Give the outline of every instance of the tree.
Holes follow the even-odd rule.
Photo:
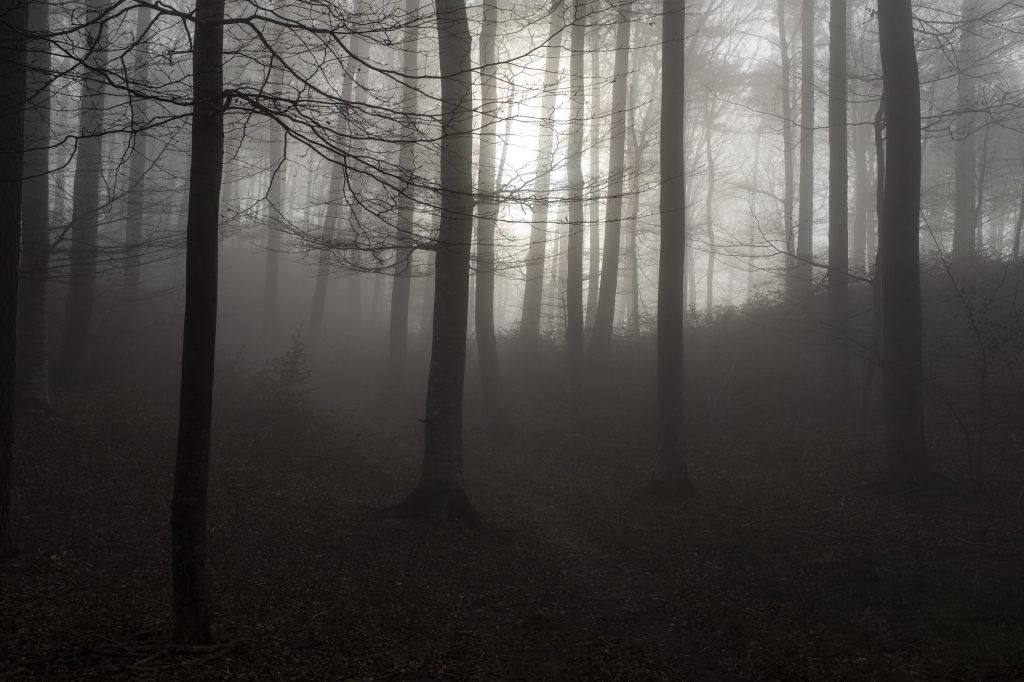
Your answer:
[[[584,88],[583,78],[584,60],[585,16],[589,6],[588,0],[575,0],[573,6],[573,18],[571,34],[570,71],[570,103],[568,141],[568,174],[569,184],[566,301],[566,340],[570,387],[575,400],[581,401],[583,394],[584,313],[583,302],[583,246],[585,226],[583,210],[584,197],[583,156],[584,122],[583,118]]]
[[[849,264],[848,241],[848,199],[847,58],[847,0],[831,0],[830,11],[829,114],[829,231],[828,298],[829,322],[834,337],[826,367],[826,390],[835,397],[837,414],[844,409],[849,387],[849,365],[846,341],[848,333],[848,276]]]
[[[978,39],[975,26],[979,13],[979,0],[963,0],[960,39],[957,55],[957,112],[955,120],[955,153],[953,262],[958,266],[970,266],[973,262],[978,244],[976,242],[976,227],[979,221],[976,203],[978,191],[976,176],[976,149],[974,136],[976,97],[976,81],[970,70],[973,61],[976,57]]]
[[[558,78],[562,32],[564,27],[563,0],[554,0],[551,10],[549,34],[546,50],[544,87],[541,105],[541,130],[538,141],[536,177],[534,185],[530,243],[527,256],[525,285],[520,334],[526,348],[530,349],[536,345],[540,331],[541,304],[543,293],[543,279],[548,225],[549,197],[553,156],[553,120],[557,96],[556,86]]]
[[[190,163],[186,257],[186,290],[177,448],[171,518],[174,636],[177,643],[206,644],[212,639],[206,565],[207,553],[207,498],[217,318],[219,201],[223,166],[224,129],[223,124],[223,81],[224,0],[197,0],[193,46],[192,158]]]
[[[125,241],[126,252],[125,267],[125,299],[132,304],[136,303],[140,283],[142,235],[145,212],[145,181],[148,147],[148,133],[136,129],[141,125],[145,125],[148,118],[149,102],[144,98],[132,105],[133,129],[133,144],[129,164],[129,190],[126,198]],[[135,45],[132,51],[133,56],[134,78],[141,84],[145,84],[148,78],[149,54],[149,39],[146,34],[150,26],[152,13],[150,7],[140,6],[136,11]]]
[[[685,60],[685,0],[663,0],[663,16],[660,169],[661,188],[660,195],[661,246],[659,260],[657,323],[657,458],[650,486],[652,492],[674,495],[688,495],[691,491],[683,433],[684,402],[683,387],[684,257],[686,238],[685,136],[684,131],[685,96],[683,75]]]
[[[592,329],[597,306],[600,277],[600,198],[601,194],[600,161],[601,150],[600,137],[601,128],[600,43],[601,38],[599,9],[595,6],[591,11],[591,17],[588,31],[591,51],[590,70],[591,88],[590,101],[590,147],[589,170],[590,193],[588,214],[589,232],[589,244],[585,330],[588,334]]]
[[[285,195],[287,180],[287,134],[281,122],[272,119],[269,123],[270,138],[268,147],[269,181],[267,192],[267,236],[264,296],[264,320],[263,333],[266,341],[276,342],[278,317],[277,307],[278,297],[281,243],[286,221]],[[284,95],[284,67],[283,56],[276,51],[281,49],[280,28],[275,26],[269,39],[270,48],[268,84],[269,94],[276,108]]]
[[[105,0],[87,0],[86,54],[83,60],[82,88],[74,181],[71,227],[70,272],[65,309],[65,320],[57,375],[64,381],[74,382],[83,380],[87,361],[97,273],[99,198],[102,169],[102,144],[104,100],[104,69],[106,58],[106,24],[102,16],[106,6]]]
[[[26,71],[26,3],[6,2],[3,9],[3,19],[0,23],[0,323],[0,435],[0,558],[15,552],[12,524],[12,488],[11,473],[14,443],[13,409],[16,356],[16,326],[18,302],[18,273],[20,246],[24,134]]]
[[[35,37],[29,41],[27,52],[27,73],[24,124],[25,141],[22,210],[22,232],[18,310],[18,386],[19,400],[31,406],[47,408],[49,404],[49,389],[47,303],[47,280],[49,273],[50,246],[49,187],[49,162],[51,95],[49,83],[51,63],[49,43],[43,38]],[[47,0],[37,0],[28,3],[27,14],[28,30],[35,36],[44,36],[48,33],[50,4]]]
[[[481,101],[480,109],[483,120],[481,125],[477,188],[478,194],[476,291],[474,318],[482,391],[490,435],[500,440],[510,440],[513,436],[512,425],[505,408],[502,387],[494,319],[495,263],[495,232],[499,207],[497,199],[498,179],[497,139],[496,133],[498,113],[496,38],[500,8],[497,0],[485,3],[479,44]]]
[[[616,28],[615,60],[610,125],[610,148],[604,242],[600,285],[594,327],[592,331],[590,351],[593,361],[599,363],[606,357],[611,345],[619,270],[626,128],[626,101],[628,89],[628,81],[632,0],[627,0],[617,7],[619,16]]]
[[[882,282],[884,389],[884,427],[888,482],[896,487],[920,482],[930,474],[924,432],[922,381],[922,322],[919,250],[921,171],[921,124],[920,80],[915,45],[911,0],[888,0],[878,6],[879,39],[883,76],[886,130],[883,208],[879,234],[880,265]]]
[[[781,64],[782,98],[782,120],[784,185],[783,190],[783,227],[785,235],[786,253],[786,281],[787,293],[792,299],[796,286],[796,277],[794,220],[793,207],[795,191],[793,149],[793,129],[792,72],[790,42],[786,25],[785,0],[777,0],[776,7]]]
[[[814,256],[813,243],[814,181],[814,137],[815,115],[814,89],[815,39],[815,0],[803,0],[801,24],[801,130],[799,143],[800,151],[799,211],[797,227],[797,261],[793,293],[801,297],[810,294],[813,278],[811,262]]]
[[[440,162],[441,222],[436,251],[435,287],[431,354],[426,401],[424,455],[420,480],[411,495],[399,506],[399,510],[412,515],[442,514],[477,526],[480,521],[466,494],[463,470],[462,441],[462,420],[469,288],[470,244],[472,236],[474,195],[471,169],[473,116],[471,53],[472,44],[464,0],[436,0],[436,22],[439,45],[441,80],[442,129]]]

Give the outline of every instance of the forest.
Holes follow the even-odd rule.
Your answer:
[[[1024,680],[1024,1],[998,0],[0,0],[0,680]]]

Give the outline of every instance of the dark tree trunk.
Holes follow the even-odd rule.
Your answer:
[[[25,140],[22,209],[22,232],[18,310],[18,402],[31,407],[49,407],[48,333],[47,324],[47,285],[50,251],[49,228],[49,155],[51,101],[49,78],[50,64],[49,44],[45,39],[29,40],[27,53],[26,100],[24,119],[24,136]],[[45,36],[49,25],[49,1],[36,0],[28,4],[27,17],[29,32]]]
[[[830,348],[826,369],[826,392],[834,398],[833,408],[838,416],[845,411],[849,390],[848,319],[848,275],[849,267],[848,244],[848,183],[847,47],[847,0],[831,0],[830,19],[829,116],[829,243],[828,298],[829,320],[834,338]]]
[[[466,494],[463,471],[462,422],[469,284],[470,244],[472,237],[474,199],[472,176],[473,105],[471,58],[471,39],[464,0],[436,0],[436,15],[440,57],[442,120],[441,159],[441,223],[437,248],[432,343],[426,402],[424,456],[421,477],[415,490],[398,508],[404,512],[419,515],[442,514],[475,525],[481,523]]]
[[[650,488],[654,492],[673,495],[685,495],[691,492],[683,433],[683,336],[684,302],[684,253],[686,245],[685,201],[684,71],[685,0],[663,0],[662,103],[660,165],[661,192],[660,199],[661,243],[659,262],[657,339],[657,459]]]
[[[854,126],[851,132],[855,174],[854,173],[854,184],[852,246],[850,256],[850,270],[863,275],[868,271],[867,243],[869,206],[870,176],[868,161],[868,147],[869,141],[868,132],[861,126]]]
[[[590,73],[591,82],[589,178],[590,190],[588,219],[589,227],[589,248],[585,330],[588,334],[592,329],[597,306],[600,277],[600,201],[602,180],[600,176],[600,153],[602,146],[600,142],[601,120],[600,57],[601,53],[600,36],[600,10],[592,6],[589,32],[591,56]]]
[[[66,383],[85,380],[97,269],[97,253],[99,190],[102,173],[102,134],[104,99],[103,69],[106,59],[105,23],[98,20],[105,7],[103,0],[90,0],[87,4],[88,40],[88,53],[84,59],[84,66],[78,142],[76,152],[71,225],[70,270],[65,310],[65,320],[57,376]]]
[[[138,298],[140,285],[142,236],[144,219],[145,186],[148,140],[148,132],[138,129],[149,121],[148,103],[145,98],[140,98],[132,104],[133,128],[133,146],[129,163],[129,188],[126,200],[125,241],[126,252],[125,265],[125,297],[132,319],[136,313],[135,304]],[[151,21],[151,8],[140,6],[137,10],[135,40],[133,55],[134,79],[141,83],[148,81],[149,39],[146,34]]]
[[[590,353],[595,364],[601,364],[610,350],[618,285],[624,179],[625,140],[626,134],[626,104],[628,81],[632,0],[628,0],[616,8],[620,14],[616,29],[615,64],[612,97],[612,112],[610,122],[610,148],[604,242],[599,294],[594,326],[591,339]]]
[[[13,554],[16,550],[12,526],[12,466],[14,439],[13,411],[16,356],[16,326],[18,302],[18,278],[22,212],[22,186],[26,81],[25,51],[26,4],[7,2],[0,28],[0,558]]]
[[[267,234],[263,315],[263,329],[264,339],[273,346],[278,336],[278,297],[282,237],[285,226],[285,189],[287,180],[286,133],[282,125],[275,120],[269,120],[270,138],[268,147],[269,179],[267,194]],[[284,87],[284,75],[280,57],[272,53],[268,87],[272,98],[282,98]],[[270,38],[271,47],[277,47],[277,39]]]
[[[399,165],[406,184],[397,201],[399,224],[390,310],[389,333],[390,370],[392,382],[398,382],[405,376],[408,351],[408,328],[411,285],[410,268],[413,251],[411,247],[415,229],[415,207],[413,194],[415,170],[415,124],[418,102],[416,82],[418,53],[418,31],[413,17],[418,16],[419,0],[405,0],[405,10],[409,20],[404,31],[403,47],[403,83],[402,114],[405,122],[406,138],[402,141],[399,153]]]
[[[482,391],[490,436],[505,442],[513,437],[513,430],[504,403],[494,317],[495,265],[495,232],[499,207],[496,193],[498,189],[497,129],[498,107],[496,36],[500,9],[497,0],[484,4],[479,46],[480,58],[481,114],[483,118],[480,134],[480,156],[478,166],[478,180],[477,259],[475,313],[474,318]]]
[[[968,267],[973,263],[978,245],[976,241],[976,228],[978,221],[976,209],[977,188],[976,175],[976,153],[974,133],[975,118],[974,113],[976,94],[975,78],[968,71],[976,56],[977,42],[975,22],[979,11],[978,0],[963,0],[960,42],[957,53],[959,68],[957,84],[957,115],[955,120],[954,199],[954,231],[952,261],[959,268]]]
[[[590,6],[588,0],[575,0],[573,7],[574,13],[571,34],[570,63],[570,100],[567,167],[569,196],[568,213],[566,300],[566,336],[570,390],[576,403],[583,400],[584,311],[583,306],[583,246],[585,226],[583,208],[584,197],[583,154],[584,116],[584,84],[583,80],[585,39],[585,19]]]
[[[209,594],[207,580],[207,497],[217,315],[219,202],[223,163],[223,34],[224,0],[197,0],[193,53],[193,78],[194,96],[189,186],[186,267],[186,290],[177,450],[171,517],[174,635],[178,643],[203,644],[211,641]]]
[[[888,465],[887,477],[890,483],[899,486],[920,482],[930,473],[924,434],[922,384],[922,325],[919,250],[921,167],[920,85],[910,0],[887,0],[878,7],[879,31],[887,130],[884,200],[879,236],[882,279],[885,448]]]
[[[562,0],[553,0],[548,41],[546,51],[544,88],[541,105],[542,120],[538,146],[536,180],[534,184],[530,242],[527,255],[526,276],[520,334],[524,347],[529,351],[534,350],[539,339],[547,236],[553,147],[554,110],[556,103],[562,36],[564,25],[564,6]]]
[[[705,210],[708,252],[708,264],[706,286],[706,300],[705,309],[709,319],[713,316],[714,306],[714,287],[716,248],[713,207],[715,192],[716,168],[716,156],[713,150],[713,124],[715,116],[714,108],[710,101],[710,92],[705,101],[704,115],[705,135],[705,160],[707,171]]]
[[[793,294],[799,298],[810,295],[813,279],[812,261],[814,254],[813,246],[814,172],[814,136],[815,114],[814,89],[815,37],[815,0],[803,0],[801,27],[801,110],[799,212],[797,230],[797,261]]]

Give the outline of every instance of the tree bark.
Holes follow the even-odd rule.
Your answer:
[[[715,164],[715,155],[713,151],[713,124],[715,115],[710,99],[711,95],[709,92],[705,102],[704,114],[705,134],[705,160],[707,171],[707,177],[705,207],[708,253],[708,263],[706,287],[706,313],[709,319],[713,318],[714,304],[714,287],[716,248],[713,214],[716,169]]]
[[[616,29],[616,45],[610,128],[610,148],[604,242],[599,294],[594,326],[591,339],[590,353],[595,364],[601,364],[610,350],[618,285],[624,179],[624,168],[626,125],[626,104],[628,80],[632,0],[627,0],[616,9],[620,14]]]
[[[564,27],[563,0],[554,0],[551,11],[549,35],[546,51],[544,88],[541,105],[541,129],[539,137],[536,169],[537,175],[534,185],[530,243],[527,255],[525,289],[520,334],[525,350],[532,352],[539,340],[545,258],[548,227],[549,200],[553,149],[554,113],[556,104],[562,31]]]
[[[149,123],[148,100],[143,97],[132,103],[133,132],[132,137],[133,146],[129,162],[129,188],[126,200],[125,241],[126,253],[124,275],[125,299],[129,306],[129,318],[134,318],[136,302],[138,298],[140,285],[142,236],[145,210],[145,179],[148,149],[148,132],[139,128]],[[136,27],[133,51],[133,77],[140,85],[148,82],[149,39],[146,35],[151,22],[151,11],[149,7],[140,6],[136,11]]]
[[[888,483],[898,486],[919,482],[930,474],[924,436],[922,381],[922,328],[919,245],[921,168],[920,85],[910,0],[889,0],[878,7],[879,31],[887,130],[883,209],[879,235],[882,278],[885,444]]]
[[[975,209],[977,192],[976,171],[976,153],[974,133],[975,117],[976,81],[969,71],[977,53],[977,38],[974,25],[979,13],[978,0],[963,0],[960,41],[957,52],[958,71],[957,80],[957,113],[954,129],[955,144],[954,171],[954,228],[952,262],[959,268],[970,267],[974,261],[977,247],[976,238],[977,214]]]
[[[418,515],[440,514],[478,526],[480,521],[466,494],[463,471],[462,422],[469,287],[470,245],[472,237],[474,199],[472,176],[473,105],[471,58],[471,39],[464,0],[436,0],[436,17],[440,59],[442,120],[441,157],[441,223],[437,247],[432,342],[426,401],[424,460],[420,479],[414,491],[398,508],[403,512]]]
[[[847,41],[847,0],[831,0],[830,11],[829,119],[829,242],[828,297],[829,321],[834,339],[829,350],[826,371],[826,391],[833,399],[832,408],[837,416],[845,412],[849,395],[848,312],[848,276],[849,266],[848,243],[848,188]]]
[[[684,253],[686,248],[685,195],[684,74],[685,0],[663,0],[662,107],[660,145],[660,220],[661,244],[659,261],[657,340],[657,455],[650,490],[661,494],[688,495],[691,491],[683,433],[683,332],[684,310]]]
[[[811,263],[814,254],[813,245],[814,175],[814,137],[815,115],[814,89],[815,39],[815,0],[803,0],[801,27],[801,113],[799,211],[797,230],[797,260],[793,294],[800,299],[810,295],[813,283],[813,271]]]
[[[29,41],[26,54],[27,64],[24,128],[25,143],[22,194],[22,232],[18,306],[18,340],[17,389],[19,402],[31,407],[49,408],[49,387],[47,309],[47,281],[49,273],[50,244],[49,189],[49,158],[51,99],[49,83],[51,63],[48,40],[37,38]],[[28,31],[37,35],[48,34],[50,3],[46,0],[34,0],[27,4]]]
[[[192,158],[190,163],[186,260],[186,290],[177,450],[171,517],[174,630],[177,643],[206,644],[212,640],[207,575],[207,498],[217,316],[219,203],[223,163],[223,36],[224,0],[197,0],[193,53],[194,103],[192,117]]]
[[[99,190],[102,173],[102,135],[104,100],[103,70],[106,59],[105,23],[98,19],[107,4],[102,0],[88,0],[86,13],[88,50],[83,60],[82,90],[73,192],[73,202],[71,223],[70,272],[65,309],[65,320],[57,375],[64,382],[78,382],[85,379],[97,271]]]
[[[794,294],[796,277],[796,246],[794,228],[794,215],[793,208],[795,192],[794,172],[793,111],[793,104],[791,88],[792,80],[792,70],[790,44],[786,28],[785,0],[777,0],[776,7],[781,64],[782,96],[782,120],[784,184],[783,193],[783,227],[785,236],[786,264],[786,275],[785,279],[787,295],[791,298]]]
[[[588,215],[589,229],[589,244],[585,332],[589,334],[592,329],[597,306],[600,277],[600,201],[602,180],[600,176],[601,125],[600,48],[600,10],[592,7],[589,31],[591,56],[590,69],[591,84],[589,172],[590,190]]]
[[[26,3],[8,3],[0,27],[0,137],[0,559],[16,552],[12,523],[12,466],[14,443],[14,394],[16,359],[16,326],[18,303],[18,277],[22,214],[22,186],[26,82]]]

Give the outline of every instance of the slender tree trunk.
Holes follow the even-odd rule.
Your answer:
[[[866,132],[859,126],[855,126],[852,131],[852,147],[854,159],[854,190],[853,213],[852,246],[850,257],[850,271],[862,274],[866,273],[868,260],[867,253],[868,211],[870,184],[870,178],[868,164],[868,138]]]
[[[785,0],[777,0],[776,11],[781,62],[782,102],[783,169],[784,173],[783,204],[783,227],[785,235],[786,253],[786,294],[792,299],[796,286],[796,246],[794,228],[794,215],[793,208],[795,192],[794,171],[793,113],[792,86],[792,58],[789,39],[786,28]]]
[[[920,85],[910,0],[889,0],[879,5],[878,12],[887,130],[883,216],[879,237],[882,276],[885,442],[889,482],[899,486],[921,481],[929,474],[924,432],[922,382],[922,331],[919,248],[921,166]]]
[[[406,133],[399,152],[399,167],[406,184],[398,198],[398,215],[399,225],[390,311],[390,367],[392,382],[398,381],[405,376],[408,353],[408,329],[411,282],[410,273],[413,237],[415,232],[415,208],[413,190],[416,171],[415,162],[416,121],[418,101],[415,79],[418,68],[418,33],[414,18],[419,14],[419,0],[406,0],[405,7],[408,22],[404,30],[403,51],[403,85],[402,112]]]
[[[70,273],[65,310],[65,320],[57,375],[65,382],[83,381],[87,362],[97,269],[97,253],[99,190],[102,173],[102,137],[104,94],[102,72],[106,59],[106,39],[104,22],[98,20],[106,5],[103,0],[89,0],[87,4],[87,28],[88,52],[83,61],[82,92],[73,194],[73,203],[71,223]]]
[[[499,206],[497,197],[498,181],[497,135],[498,107],[496,36],[500,10],[499,2],[495,1],[484,4],[479,46],[481,70],[481,123],[477,189],[478,195],[476,295],[474,320],[483,397],[490,436],[498,440],[507,441],[513,437],[513,430],[504,403],[494,318],[495,264],[495,233]]]
[[[715,164],[715,155],[713,151],[713,127],[714,115],[709,94],[705,101],[704,117],[705,131],[705,159],[707,170],[707,178],[705,208],[708,250],[708,264],[706,288],[706,311],[709,319],[713,318],[714,306],[714,289],[716,246],[713,215],[713,209],[716,171]]]
[[[223,163],[223,36],[224,0],[197,0],[193,53],[194,104],[192,118],[192,155],[189,174],[185,315],[184,324],[178,437],[171,519],[175,641],[187,644],[205,644],[212,641],[207,573],[207,498],[217,316],[219,204]]]
[[[16,358],[16,325],[18,304],[19,264],[22,212],[22,186],[26,82],[26,3],[7,3],[0,27],[0,137],[0,433],[0,559],[16,552],[12,524],[12,466],[14,443],[14,393]]]
[[[440,59],[442,119],[441,157],[441,225],[437,247],[432,346],[426,401],[424,458],[420,481],[415,490],[399,509],[416,515],[440,513],[476,526],[481,523],[465,492],[462,450],[462,422],[469,287],[470,246],[472,236],[474,200],[472,174],[473,105],[471,67],[471,39],[464,0],[436,0],[436,12]]]
[[[600,10],[592,6],[590,26],[588,31],[591,51],[590,72],[591,84],[589,172],[590,190],[588,219],[589,225],[589,265],[588,269],[585,332],[589,334],[592,329],[597,306],[600,277],[601,256],[600,251],[600,201],[602,180],[600,176],[601,124],[600,39]]]
[[[691,491],[683,433],[683,364],[684,256],[686,245],[685,201],[685,139],[683,122],[685,109],[684,87],[685,35],[684,0],[663,0],[662,107],[660,145],[660,204],[661,238],[658,287],[657,354],[657,458],[650,487],[652,492],[685,495]]]
[[[279,278],[283,231],[285,226],[285,192],[287,181],[286,135],[283,125],[272,119],[268,121],[270,136],[268,151],[269,173],[269,184],[267,192],[267,234],[263,315],[263,334],[266,341],[272,344],[278,339],[278,318]],[[271,54],[268,89],[272,98],[281,99],[284,91],[284,70],[279,55]],[[278,48],[278,40],[274,36],[270,40],[271,48]]]
[[[133,146],[129,162],[129,188],[126,200],[125,241],[126,253],[124,275],[125,299],[129,306],[130,319],[134,319],[140,284],[142,236],[145,210],[145,180],[148,151],[148,132],[140,129],[149,122],[149,108],[147,98],[140,98],[132,103],[133,130],[132,135]],[[152,13],[150,8],[141,6],[136,11],[135,43],[132,51],[133,59],[134,79],[140,83],[148,82],[149,40],[146,34],[150,26]]]
[[[955,143],[954,176],[954,231],[952,261],[959,268],[970,267],[973,263],[977,247],[976,240],[977,215],[975,210],[977,186],[976,181],[976,154],[974,133],[975,117],[973,112],[976,96],[976,81],[969,71],[977,52],[977,40],[975,24],[979,11],[978,0],[963,0],[960,42],[957,52],[959,66],[957,85],[957,113],[954,130]]]
[[[627,0],[617,8],[620,14],[616,29],[615,66],[612,99],[612,112],[610,124],[610,149],[604,243],[599,295],[590,349],[594,362],[600,365],[610,350],[618,285],[624,178],[624,166],[626,127],[626,104],[628,80],[632,0]]]
[[[632,96],[628,118],[630,155],[631,162],[629,194],[631,201],[627,225],[627,268],[629,279],[626,319],[628,334],[636,338],[640,335],[639,298],[638,217],[640,209],[640,177],[641,151],[636,128],[636,111],[635,100]]]
[[[829,126],[829,248],[828,293],[829,321],[834,337],[828,356],[826,371],[826,391],[833,399],[833,406],[836,416],[845,412],[849,395],[848,312],[848,274],[849,268],[848,245],[848,184],[847,45],[847,0],[831,0],[830,15]]]
[[[319,251],[317,275],[315,281],[309,332],[309,343],[314,349],[319,342],[322,331],[327,291],[330,277],[333,251],[331,246],[336,234],[341,202],[345,201],[345,188],[347,184],[347,175],[345,161],[339,154],[332,165],[327,201],[327,205],[321,233],[321,246]],[[342,148],[347,145],[348,122],[344,114],[340,114],[337,123],[337,144]],[[351,101],[352,93],[352,80],[347,69],[343,75],[342,94],[342,101]]]
[[[567,254],[566,305],[566,334],[570,389],[576,403],[582,402],[584,393],[583,381],[584,377],[583,360],[584,346],[583,269],[583,246],[585,226],[583,207],[584,200],[583,151],[584,119],[584,79],[585,18],[590,8],[589,0],[575,0],[573,7],[574,12],[571,35],[570,72],[570,100],[567,168],[569,188]]]
[[[49,404],[48,334],[47,325],[47,280],[49,272],[50,243],[49,236],[49,156],[51,99],[49,81],[51,62],[48,43],[45,39],[29,40],[26,56],[28,61],[24,123],[25,144],[22,207],[22,233],[18,307],[18,382],[17,389],[19,401],[31,407],[47,408]],[[27,17],[29,32],[44,36],[49,30],[49,1],[35,0],[27,4]]]
[[[797,229],[797,258],[796,277],[794,294],[801,298],[810,294],[813,281],[813,271],[811,263],[814,253],[813,246],[814,172],[814,128],[815,124],[814,77],[815,52],[814,48],[815,30],[815,0],[803,0],[801,31],[801,123],[800,152],[799,217]]]
[[[1014,260],[1020,259],[1021,241],[1022,231],[1024,231],[1024,173],[1022,175],[1021,191],[1014,231],[1013,246],[1012,254]]]
[[[554,0],[552,5],[548,43],[546,48],[544,88],[541,105],[542,122],[539,138],[534,191],[531,234],[527,257],[524,299],[520,333],[525,348],[529,351],[534,350],[539,339],[548,220],[553,149],[554,114],[557,97],[557,88],[564,16],[563,0]]]

